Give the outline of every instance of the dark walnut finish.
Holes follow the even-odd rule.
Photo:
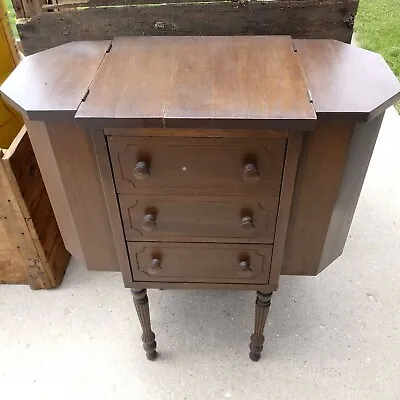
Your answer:
[[[266,321],[271,304],[272,292],[268,293],[257,292],[257,296],[255,306],[255,325],[253,334],[251,335],[250,350],[249,356],[252,361],[258,361],[260,358],[265,338],[263,333]]]
[[[26,58],[12,73],[1,87],[2,95],[20,111],[31,120],[47,121],[51,120],[70,119],[74,118],[76,111],[87,92],[88,87],[102,61],[112,41],[89,42],[85,41],[65,44],[59,47],[50,49]],[[19,82],[17,86],[12,82]]]
[[[250,283],[266,285],[269,283],[269,278],[272,250],[272,246],[248,244],[233,244],[215,243],[211,244],[199,243],[170,243],[128,242],[128,248],[133,274],[138,281],[187,282],[220,283]]]
[[[299,58],[293,51],[291,38],[287,36],[244,36],[239,37],[121,37],[113,40],[112,49],[105,59],[90,88],[90,95],[77,112],[76,117],[80,123],[90,126],[116,127],[227,128],[282,128],[295,125],[297,130],[311,128],[315,125],[315,113],[306,95],[307,88],[302,75],[302,70]]]
[[[218,196],[194,196],[172,195],[167,197],[163,195],[119,195],[119,201],[126,239],[130,241],[155,241],[172,239],[181,242],[213,242],[217,241],[230,242],[273,243],[274,239],[279,196],[274,197]]]
[[[142,337],[143,347],[146,353],[146,357],[150,360],[154,360],[157,356],[156,348],[157,346],[155,339],[155,335],[152,331],[151,328],[148,297],[146,289],[131,289],[133,300],[137,313],[141,327],[143,332]]]
[[[273,291],[277,290],[280,274],[317,275],[342,253],[385,109],[399,97],[400,85],[379,56],[338,42],[327,40],[293,40],[288,37],[155,37],[115,38],[110,46],[107,42],[74,43],[26,58],[0,89],[5,98],[26,114],[31,139],[66,246],[74,256],[86,262],[89,269],[121,270],[126,287],[130,287],[143,333],[142,339],[148,360],[156,357],[156,341],[152,331],[146,288],[257,290],[254,331],[250,344],[250,359],[258,361],[263,348],[264,329]],[[45,76],[36,72],[37,65],[51,72]],[[25,92],[36,94],[25,99]]]
[[[349,122],[364,122],[381,114],[399,98],[400,83],[381,56],[375,53],[344,44],[338,41],[314,40],[294,40],[294,45],[301,58],[306,79],[319,120],[324,119],[337,120]]]
[[[206,138],[147,138],[128,136],[112,136],[107,139],[113,168],[117,193],[141,193],[170,194],[199,193],[226,194],[261,194],[279,197],[281,183],[282,171],[286,148],[286,139],[253,140],[249,143],[246,139]]]

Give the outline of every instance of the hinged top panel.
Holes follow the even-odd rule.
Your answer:
[[[33,120],[62,120],[75,118],[79,124],[98,127],[141,127],[247,129],[313,129],[317,117],[353,122],[364,122],[381,113],[400,97],[400,83],[382,58],[377,54],[332,40],[292,40],[290,36],[220,36],[216,37],[119,37],[112,41],[72,42],[25,58],[1,86],[0,91],[6,100]]]
[[[105,58],[90,87],[89,95],[76,114],[79,123],[98,124],[102,126],[193,127],[235,128],[246,127],[261,128],[294,126],[298,128],[312,128],[315,124],[315,112],[307,96],[307,88],[297,54],[293,50],[291,36],[235,36],[229,37],[122,37],[114,39],[112,48]]]
[[[293,40],[301,60],[318,119],[324,118],[339,119],[343,121],[364,122],[381,113],[400,97],[400,83],[381,56],[375,53],[333,40]]]
[[[28,116],[32,120],[41,120],[73,118],[80,103],[85,94],[92,79],[101,62],[111,41],[84,41],[65,44],[25,58],[11,74],[1,87],[2,95],[20,111]]]

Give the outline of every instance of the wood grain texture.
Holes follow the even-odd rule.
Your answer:
[[[58,0],[58,4],[46,5],[49,7],[41,7],[44,9],[70,8],[71,9],[84,6],[89,7],[124,5],[128,6],[133,5],[145,5],[150,4],[148,0],[86,0],[81,1],[77,0]],[[281,0],[275,2],[274,6],[289,7],[289,6],[298,7],[302,6],[304,7],[317,4],[326,5],[333,2],[329,0]],[[152,0],[152,5],[165,4],[177,4],[188,3],[186,0]],[[191,0],[189,3],[203,3],[205,0]],[[239,7],[238,3],[236,6]]]
[[[130,255],[132,270],[135,281],[188,282],[213,283],[247,283],[268,284],[271,258],[272,246],[251,244],[231,244],[171,243],[129,242],[128,247]],[[157,274],[153,274],[150,269],[153,259],[160,259],[160,270]],[[247,260],[249,264],[249,272],[244,274],[239,264],[242,260]]]
[[[333,120],[340,118],[341,121],[365,122],[381,113],[400,98],[400,83],[382,57],[378,54],[354,47],[337,41],[321,40],[295,40],[294,43],[300,56],[308,86],[311,92],[313,103],[319,120],[326,118]]]
[[[90,135],[72,123],[63,123],[46,123],[47,131],[52,150],[57,164],[64,192],[57,194],[66,197],[86,265],[89,270],[119,270],[119,265],[112,237],[112,232],[95,153]],[[52,174],[52,170],[46,168],[43,174]],[[49,193],[52,200],[54,194]],[[59,198],[54,201],[59,202]]]
[[[99,171],[107,209],[112,233],[112,240],[110,240],[115,249],[119,264],[118,268],[121,272],[125,283],[133,280],[132,270],[130,264],[127,246],[125,239],[125,234],[120,211],[114,180],[106,139],[102,130],[94,130],[91,131],[91,136],[96,156],[97,163]]]
[[[12,0],[13,7],[16,15],[16,18],[25,18],[26,16],[22,0]]]
[[[279,197],[264,197],[254,198],[234,196],[181,196],[133,195],[120,195],[119,200],[126,238],[130,241],[216,242],[267,243],[273,244],[274,238],[276,217]],[[154,215],[154,223],[148,227],[142,224],[146,215]],[[250,220],[241,221],[244,218],[250,218]]]
[[[36,246],[31,237],[30,232],[20,207],[21,200],[20,193],[15,192],[15,184],[13,177],[10,177],[2,160],[0,163],[0,185],[2,194],[0,198],[1,222],[4,229],[14,250],[21,258],[25,277],[24,282],[29,284],[32,289],[39,289],[54,286],[50,276],[46,273],[46,266],[38,253]],[[10,279],[14,279],[13,274]]]
[[[326,237],[318,272],[323,270],[342,254],[358,201],[374,148],[384,115],[383,114],[364,124],[357,124],[352,132],[344,171],[340,189],[333,211]]]
[[[83,42],[71,43],[24,58],[18,66],[1,86],[0,91],[3,97],[21,112],[27,115],[30,120],[56,120],[72,118],[86,93],[88,87],[104,56],[111,41]]]
[[[315,133],[305,133],[293,198],[282,270],[282,274],[295,275],[317,275],[333,262],[342,253],[354,214],[384,114],[364,124],[334,124],[327,122],[320,122]]]
[[[42,6],[46,5],[46,0],[12,0],[12,2],[17,18],[27,18],[40,14],[42,10]]]
[[[198,3],[194,1],[186,2],[177,1],[172,3],[168,1],[160,5],[158,0],[147,5],[118,7],[91,7],[79,10],[67,10],[59,12],[45,13],[24,21],[20,21],[17,26],[20,34],[25,54],[32,54],[58,45],[77,40],[101,40],[123,35],[143,36],[188,35],[198,36],[203,35],[291,35],[296,38],[331,38],[350,43],[352,37],[354,17],[357,11],[358,0],[296,0],[253,2],[238,2],[214,1]]]
[[[252,335],[251,334],[250,351],[249,356],[252,361],[256,362],[260,359],[263,348],[264,340],[264,330],[267,318],[271,304],[272,292],[268,293],[258,291],[256,300],[255,305],[255,318],[254,331]]]
[[[7,200],[7,203],[0,200],[0,284],[6,283],[11,284],[23,284],[27,283],[26,277],[27,273],[27,267],[21,254],[16,247],[12,239],[8,236],[7,228],[4,224],[8,218],[12,218],[14,208],[10,207],[8,200],[15,201],[15,197],[10,194],[10,187],[7,183],[4,169],[0,166],[0,187],[2,195],[2,198]],[[2,159],[3,153],[0,149],[0,156]]]
[[[147,293],[146,289],[142,289],[138,290],[132,289],[131,291],[134,303],[143,334],[142,335],[142,341],[144,349],[146,353],[146,357],[150,360],[154,360],[157,356],[156,348],[157,346],[155,339],[155,334],[152,332],[150,318],[149,305]]]
[[[104,127],[115,126],[207,128],[284,128],[294,123],[300,128],[312,128],[315,124],[315,112],[307,97],[307,91],[297,55],[293,51],[291,38],[287,36],[257,37],[119,37],[114,39],[112,49],[105,59],[99,72],[94,79],[87,99],[80,107],[76,115],[77,123]]]
[[[268,196],[277,196],[280,190],[282,170],[286,147],[286,139],[266,139],[250,141],[245,139],[233,138],[228,140],[220,138],[173,138],[161,137],[157,138],[109,136],[108,141],[116,185],[118,193],[139,193],[202,194],[262,194]],[[147,180],[139,180],[135,178],[132,171],[140,160],[149,164],[150,174]],[[248,182],[243,179],[244,166],[253,162],[259,173],[259,179],[254,182]]]
[[[24,283],[28,283],[32,289],[50,288],[60,285],[70,258],[64,246],[44,184],[25,128],[16,137],[12,145],[4,155],[0,163],[2,193],[1,200],[2,217],[1,224],[16,255],[12,257],[11,261],[8,265],[6,273],[12,276],[3,275],[2,281],[15,283],[16,277],[15,268],[19,267],[24,276]],[[18,274],[18,280],[22,278],[22,274]]]
[[[84,262],[84,257],[83,252],[76,227],[66,195],[64,186],[61,178],[61,174],[51,145],[48,132],[45,123],[36,121],[26,121],[30,140],[39,166],[44,183],[52,205],[59,229],[66,247],[71,254],[78,260]]]
[[[314,275],[319,272],[321,258],[332,214],[340,191],[353,129],[352,124],[326,123],[320,122],[314,132],[303,132],[302,147],[299,160],[287,232],[286,243],[281,274],[294,275]]]
[[[177,137],[200,138],[243,138],[250,139],[259,138],[279,139],[281,138],[286,139],[288,136],[288,132],[284,130],[250,129],[182,129],[160,128],[109,128],[104,130],[105,134],[108,136],[123,136],[146,137]]]
[[[274,234],[274,242],[272,260],[271,265],[270,282],[278,282],[284,258],[288,227],[296,176],[301,149],[302,133],[300,132],[290,132],[287,144],[287,148],[285,156],[284,167],[282,177],[278,213],[276,223],[276,228]]]

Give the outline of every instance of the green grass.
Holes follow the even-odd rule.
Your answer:
[[[355,25],[356,39],[359,45],[364,48],[381,54],[385,59],[397,77],[400,79],[400,0],[360,0],[360,2]],[[397,110],[400,111],[400,101],[396,105]]]
[[[19,38],[19,35],[16,26],[16,17],[15,12],[13,8],[12,1],[10,0],[5,0],[5,3],[7,7],[7,9],[9,20],[11,26],[12,32],[15,38]]]

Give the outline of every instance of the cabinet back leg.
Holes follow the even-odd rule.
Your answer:
[[[250,348],[250,352],[249,356],[252,361],[257,361],[260,359],[261,353],[263,349],[264,337],[263,333],[268,313],[271,303],[272,292],[268,293],[263,293],[258,291],[255,306],[255,323],[254,332],[251,336]]]
[[[154,360],[157,357],[155,335],[151,329],[150,316],[148,298],[146,289],[131,289],[133,300],[136,310],[142,329],[142,340],[144,349],[146,353],[146,357],[150,360]]]

